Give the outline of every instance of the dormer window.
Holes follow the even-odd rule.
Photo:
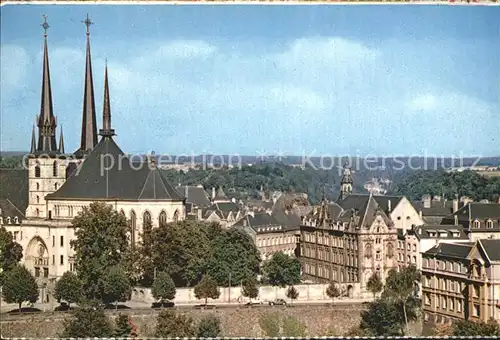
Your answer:
[[[7,217],[6,222],[7,220],[7,224],[11,224],[11,218],[9,217]]]
[[[474,220],[473,225],[474,228],[480,228],[480,221],[476,220]]]
[[[19,224],[19,219],[16,215],[14,218],[14,224]]]
[[[488,220],[486,223],[486,225],[488,229],[492,229],[493,227],[493,222],[492,220]]]
[[[0,225],[4,224],[3,223],[3,217],[0,216]]]

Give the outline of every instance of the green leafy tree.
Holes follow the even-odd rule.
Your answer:
[[[64,329],[60,337],[63,338],[99,338],[112,337],[114,333],[114,329],[112,323],[102,309],[85,307],[81,308],[75,309],[71,318],[64,323]]]
[[[265,282],[275,286],[285,287],[289,285],[299,284],[301,282],[300,277],[301,266],[300,262],[297,258],[289,256],[281,252],[280,252],[273,255],[271,259],[265,263],[262,268],[263,273]]]
[[[500,337],[500,326],[498,322],[492,318],[488,322],[480,321],[462,320],[458,320],[454,322],[452,326],[453,336],[495,336]]]
[[[122,314],[120,313],[117,317],[115,321],[116,327],[115,325],[114,337],[123,338],[133,338],[137,336],[134,331],[133,326],[130,319],[128,315]]]
[[[82,300],[83,294],[82,287],[82,283],[78,277],[73,273],[68,271],[63,274],[63,276],[56,282],[54,290],[54,298],[58,301],[65,300],[69,305],[72,303],[78,303]]]
[[[421,275],[417,268],[413,265],[410,265],[399,271],[391,270],[387,278],[382,297],[394,303],[399,308],[400,312],[404,317],[403,335],[408,333],[408,324],[410,320],[416,320],[420,314],[421,308],[421,303],[420,299],[416,297],[416,288],[421,279]]]
[[[244,297],[248,297],[250,300],[253,299],[257,298],[259,294],[259,287],[258,289],[256,280],[252,279],[245,279],[242,283],[242,287],[241,292]]]
[[[207,303],[208,298],[215,299],[219,298],[220,294],[220,291],[215,280],[207,275],[202,278],[202,279],[194,288],[194,294],[197,299],[205,299],[205,306]]]
[[[215,338],[220,336],[221,331],[220,320],[217,316],[213,315],[209,315],[202,318],[199,322],[197,328],[196,337],[201,338]]]
[[[397,336],[402,334],[402,326],[404,323],[404,319],[401,314],[401,311],[396,304],[388,300],[380,299],[370,303],[368,310],[361,312],[361,319],[360,328],[365,332],[378,336]]]
[[[295,317],[291,316],[286,316],[282,317],[277,313],[263,313],[259,318],[259,325],[261,329],[267,337],[305,337],[307,333],[307,329],[304,323],[298,321]]]
[[[233,282],[240,282],[246,279],[255,279],[259,271],[260,261],[261,259],[260,254],[251,237],[243,231],[235,229],[221,231],[219,235],[215,237],[212,243],[210,255],[206,267],[206,273],[212,277],[216,281],[219,286],[229,286],[229,274]]]
[[[293,286],[289,286],[286,292],[286,295],[289,299],[290,297],[291,302],[296,299],[298,298],[299,294],[298,290],[292,285]]]
[[[132,288],[129,280],[126,273],[120,267],[116,266],[117,267],[111,267],[109,271],[102,281],[102,300],[105,304],[109,304],[114,303],[116,308],[118,307],[118,302],[125,302],[129,300],[132,292]]]
[[[12,233],[7,231],[4,226],[0,226],[0,267],[3,271],[7,271],[12,268],[19,263],[23,256],[23,251],[22,246],[13,240]]]
[[[21,312],[22,304],[24,302],[28,302],[35,303],[39,296],[39,290],[35,279],[26,267],[22,265],[16,265],[8,271],[5,274],[3,278],[2,295],[5,302],[10,303],[17,303],[19,308],[19,312]]]
[[[341,294],[340,291],[335,283],[336,282],[330,282],[329,286],[327,288],[326,292],[327,296],[331,298],[332,300],[332,305],[334,301],[334,299],[339,298]]]
[[[151,220],[145,220],[144,230],[140,242],[131,253],[133,258],[129,260],[129,265],[133,266],[132,270],[135,272],[135,278],[138,284],[145,287],[151,287],[154,280],[154,276],[155,266],[153,262],[152,243],[153,245],[153,234],[154,236]]]
[[[87,298],[99,300],[104,302],[106,293],[102,290],[107,286],[103,284],[102,279],[108,276],[111,268],[118,266],[125,262],[127,254],[130,250],[127,234],[128,230],[128,224],[124,216],[114,211],[112,207],[104,203],[93,203],[88,207],[84,207],[83,211],[76,216],[72,223],[75,230],[75,234],[76,238],[69,243],[75,251],[75,265],[78,276],[82,282],[84,292]]]
[[[155,299],[163,301],[166,300],[174,300],[176,293],[176,288],[174,283],[171,277],[167,273],[163,272],[158,272],[156,277],[154,280],[152,287],[152,294]]]
[[[380,293],[383,289],[384,286],[380,277],[377,273],[373,273],[370,277],[367,283],[367,290],[371,292],[373,292],[372,293],[375,299],[377,293]]]
[[[157,271],[163,271],[169,274],[177,287],[193,286],[199,282],[206,267],[207,259],[207,254],[210,254],[212,245],[204,229],[206,223],[197,221],[181,221],[176,223],[172,223],[158,228],[154,228],[152,232],[151,246],[152,266],[157,268]]]
[[[155,335],[158,338],[187,337],[191,337],[195,336],[196,330],[193,325],[193,321],[188,315],[178,314],[172,310],[164,310],[158,315],[156,328]]]

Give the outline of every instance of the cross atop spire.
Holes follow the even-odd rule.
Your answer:
[[[47,21],[47,17],[45,14],[43,15],[42,16],[44,20],[44,22],[39,26],[42,26],[44,30],[44,36],[47,37],[47,31],[50,26],[49,25]]]
[[[87,35],[90,35],[90,25],[94,24],[93,23],[90,19],[88,14],[87,13],[86,19],[81,22],[84,23],[86,25],[87,29]]]

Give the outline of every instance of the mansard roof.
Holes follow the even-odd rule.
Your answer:
[[[151,166],[147,163],[132,164],[112,138],[103,137],[81,165],[56,192],[46,196],[47,199],[80,200],[106,199],[127,200],[170,200],[181,201],[182,197],[167,180],[164,174],[155,166]]]
[[[443,257],[449,257],[462,259],[466,260],[468,256],[474,245],[471,241],[470,243],[440,243],[436,245],[423,254],[427,255]]]
[[[487,203],[475,202],[471,202],[466,205],[457,211],[454,215],[457,215],[459,220],[472,220],[476,219],[481,220],[485,220],[489,218],[494,219],[500,219],[500,204],[496,203]]]
[[[385,196],[361,195],[351,195],[338,203],[343,208],[343,212],[340,214],[339,219],[344,222],[351,219],[351,217],[359,217],[358,226],[368,227],[372,225],[377,216],[381,216],[386,224],[389,225],[392,223],[381,205],[379,204],[378,199]],[[384,200],[380,201],[386,204],[389,200]]]
[[[370,196],[365,194],[351,194],[344,199],[339,201],[338,203],[344,210],[353,209],[358,209],[366,203]],[[384,196],[372,195],[373,198],[377,203],[381,210],[383,210],[387,215],[390,211],[389,206],[389,203],[391,207],[391,210],[395,208],[398,203],[402,200],[404,196]]]
[[[500,240],[498,239],[483,239],[478,241],[482,247],[487,256],[490,261],[500,261]]]
[[[461,225],[437,225],[425,224],[425,225],[414,227],[413,232],[418,239],[448,239],[467,240],[468,237],[464,229]]]

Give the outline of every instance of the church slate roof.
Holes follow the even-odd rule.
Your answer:
[[[148,163],[143,163],[139,166],[132,164],[112,138],[104,137],[96,146],[81,165],[56,192],[46,195],[47,199],[81,199],[85,200],[100,199],[145,200],[182,200],[181,196],[167,180],[160,170],[154,166],[150,167]]]
[[[480,242],[480,243],[486,253],[487,256],[490,261],[500,261],[500,240],[498,239],[483,239],[478,241]]]
[[[28,170],[24,169],[0,169],[0,199],[9,200],[19,211],[24,212],[26,211],[28,204],[29,191],[28,174],[29,176]]]
[[[0,217],[4,218],[4,223],[6,223],[6,218],[10,218],[12,222],[10,223],[13,223],[15,219],[16,216],[19,224],[23,219],[24,221],[25,217],[24,213],[17,208],[9,199],[0,199]]]

